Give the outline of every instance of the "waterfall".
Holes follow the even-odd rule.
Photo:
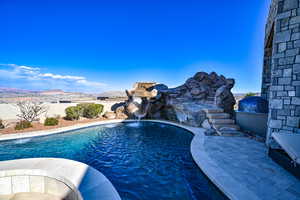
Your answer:
[[[138,107],[138,109],[135,113],[134,111],[135,118],[136,116],[138,120],[139,121],[147,115],[148,109],[150,104],[148,100],[145,98],[138,97],[134,97],[133,99],[133,103]]]
[[[176,116],[179,122],[182,123],[187,121],[188,119],[188,115],[181,110],[179,110],[175,109]]]

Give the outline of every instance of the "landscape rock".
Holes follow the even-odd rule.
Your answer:
[[[119,119],[128,119],[128,116],[124,113],[120,113],[115,116]]]
[[[234,97],[231,91],[235,83],[234,79],[227,79],[226,85],[224,85],[217,89],[215,96],[215,105],[221,108],[225,110],[223,111],[232,115],[233,114],[234,106],[236,102]]]
[[[201,124],[203,128],[207,129],[211,129],[212,128],[208,120],[206,120],[208,119],[204,120],[202,124]]]
[[[205,72],[199,72],[190,78],[182,85],[175,88],[169,88],[165,85],[161,84],[145,83],[139,83],[135,84],[135,89],[138,88],[138,91],[126,91],[128,98],[122,105],[115,109],[115,113],[123,113],[130,118],[137,118],[162,119],[175,121],[189,125],[198,127],[203,125],[210,129],[208,121],[204,122],[207,118],[204,110],[212,107],[223,108],[226,113],[233,114],[233,107],[235,103],[235,99],[231,91],[235,83],[234,79],[227,79],[223,76],[213,72],[209,74]]]
[[[121,119],[127,119],[128,117],[125,113],[125,106],[121,106],[115,109],[116,117],[116,118]]]
[[[212,136],[217,135],[216,131],[214,130],[216,129],[206,129],[204,132],[205,135],[208,136]]]
[[[115,112],[105,112],[103,116],[107,119],[116,119],[116,115],[117,116]]]

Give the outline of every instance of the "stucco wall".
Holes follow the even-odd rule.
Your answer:
[[[47,116],[50,117],[52,117],[58,115],[62,117],[66,116],[65,115],[65,109],[70,106],[75,106],[78,104],[76,103],[45,103],[45,106],[49,107],[47,113],[46,113],[39,117],[43,119]],[[5,120],[16,120],[18,119],[17,115],[19,112],[18,108],[13,104],[0,104],[0,119]],[[104,105],[104,108],[103,113],[107,111],[111,111],[111,106],[115,104],[115,103],[119,103],[122,101],[91,101],[92,103],[96,103]]]

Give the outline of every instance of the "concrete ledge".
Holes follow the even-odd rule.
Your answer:
[[[43,181],[44,185],[43,188],[39,188],[37,192],[49,191],[49,187],[53,194],[59,195],[66,194],[71,191],[75,193],[68,198],[71,199],[108,200],[120,200],[121,198],[109,180],[101,173],[95,169],[83,163],[71,160],[56,158],[30,158],[28,159],[22,159],[0,162],[0,179],[2,184],[0,184],[0,194],[4,195],[16,192],[35,192],[36,187],[30,187],[36,184],[40,186]],[[30,177],[35,177],[34,181],[30,182]],[[42,180],[38,179],[40,178],[45,178]],[[39,183],[35,182],[39,180]]]

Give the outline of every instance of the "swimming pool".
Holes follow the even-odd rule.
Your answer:
[[[190,153],[190,144],[193,137],[191,133],[184,129],[173,126],[160,123],[148,122],[128,122],[103,125],[41,137],[13,140],[0,142],[0,161],[6,160],[35,157],[53,157],[71,159],[85,163],[97,169],[105,175],[113,184],[123,200],[134,200],[141,199],[145,200],[162,199],[194,200],[199,199],[226,199],[207,178],[200,170],[194,162]]]

